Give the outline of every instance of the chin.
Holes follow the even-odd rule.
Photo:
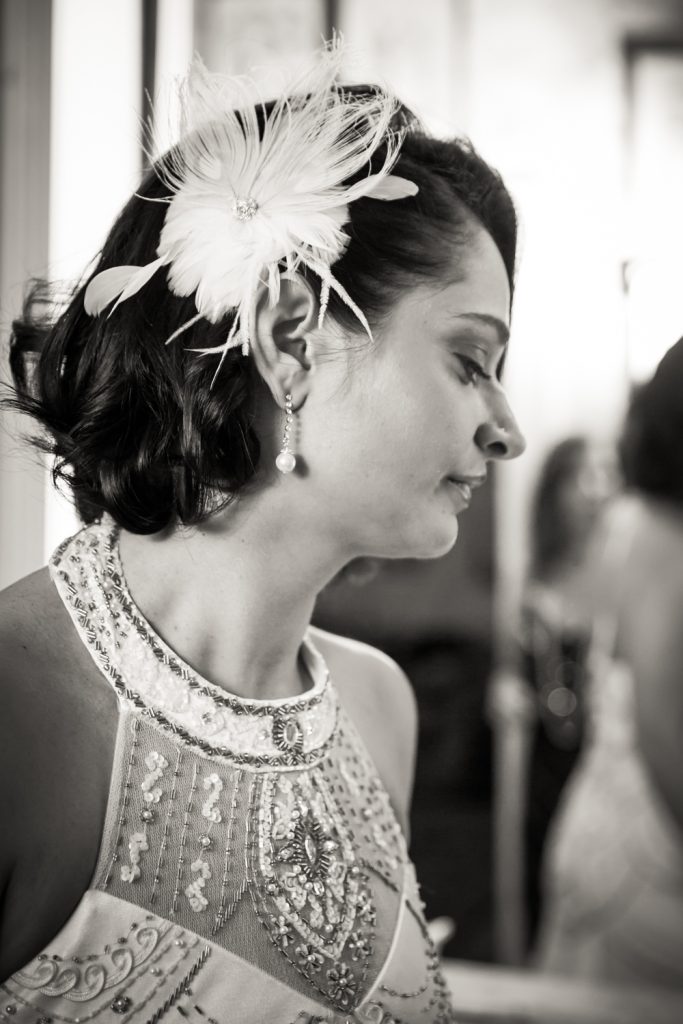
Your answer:
[[[445,524],[442,520],[438,527],[428,532],[425,527],[420,531],[420,535],[404,539],[402,550],[394,554],[393,557],[411,559],[427,560],[440,558],[449,553],[453,548],[458,538],[459,528],[458,520],[453,516]]]
[[[404,507],[397,509],[381,523],[374,522],[371,536],[366,536],[363,543],[355,553],[355,557],[386,559],[415,559],[424,560],[440,558],[452,550],[458,538],[459,528],[458,520],[451,510],[422,504],[421,509]]]
[[[456,520],[456,525],[455,530],[451,531],[450,536],[440,544],[435,544],[430,551],[416,557],[420,557],[424,559],[434,559],[442,557],[449,553],[453,548],[457,541],[459,531]]]

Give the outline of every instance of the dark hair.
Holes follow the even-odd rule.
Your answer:
[[[671,503],[683,505],[683,337],[665,353],[651,379],[633,390],[618,446],[619,459],[626,486]]]
[[[588,448],[587,438],[580,436],[573,436],[561,441],[550,450],[543,463],[536,485],[532,501],[531,524],[531,558],[530,575],[535,579],[543,579],[552,572],[567,554],[573,541],[573,534],[562,504],[562,493],[566,484],[575,480],[582,467]]]
[[[80,515],[88,522],[105,511],[132,532],[151,533],[166,527],[176,516],[186,525],[199,522],[239,494],[252,481],[259,461],[259,443],[254,423],[257,396],[263,385],[252,360],[231,349],[212,388],[216,360],[186,351],[192,347],[213,347],[223,342],[230,325],[200,321],[176,344],[165,345],[166,338],[196,313],[193,298],[178,298],[168,290],[163,273],[157,273],[141,292],[125,301],[111,316],[88,317],[83,307],[84,281],[59,317],[46,315],[45,294],[39,287],[28,296],[22,315],[13,325],[10,356],[16,395],[5,402],[37,419],[46,432],[33,443],[56,456],[52,477],[69,483]],[[488,231],[501,253],[512,289],[516,246],[516,218],[513,203],[498,174],[463,140],[440,141],[427,135],[407,108],[401,107],[396,125],[408,128],[394,172],[418,184],[417,197],[389,202],[361,198],[350,205],[349,248],[334,266],[334,274],[374,326],[378,326],[406,286],[444,274],[478,224]],[[157,172],[164,157],[148,173],[113,225],[93,274],[117,265],[143,265],[154,259],[167,206],[158,200],[169,193]],[[328,313],[345,328],[358,332],[358,321],[333,293]],[[382,146],[370,160],[370,171],[382,163]],[[347,90],[360,96],[370,88],[361,86]],[[33,357],[35,364],[30,374],[24,364]]]

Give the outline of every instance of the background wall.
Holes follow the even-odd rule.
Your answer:
[[[14,3],[0,4],[0,262],[0,383],[8,378],[6,341],[11,319],[20,308],[24,279],[29,274],[44,274],[48,262],[49,174],[51,35],[51,11],[49,3]],[[44,501],[45,480],[42,464],[17,440],[24,426],[18,416],[5,412],[0,415],[0,586],[7,585],[43,563]]]

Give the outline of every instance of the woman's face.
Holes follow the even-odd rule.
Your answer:
[[[564,484],[559,495],[559,503],[564,519],[577,539],[586,539],[594,528],[608,502],[615,493],[617,482],[614,454],[609,447],[591,443],[586,447],[576,471]]]
[[[510,296],[507,276],[501,256],[488,233],[478,228],[464,268],[461,255],[452,282],[419,285],[405,292],[373,344],[346,345],[347,358],[325,361],[316,369],[316,379],[302,411],[298,443],[321,507],[348,556],[432,558],[448,552],[458,536],[458,515],[468,508],[471,487],[483,483],[491,460],[515,458],[526,447],[498,378],[508,333]]]

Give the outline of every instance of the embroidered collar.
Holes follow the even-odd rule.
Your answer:
[[[59,547],[50,561],[50,572],[77,628],[97,664],[112,683],[122,701],[153,720],[157,725],[199,752],[252,769],[301,768],[318,762],[326,751],[335,730],[337,715],[337,699],[324,661],[307,633],[302,642],[302,655],[314,685],[302,695],[265,701],[239,698],[201,677],[167,645],[143,616],[128,589],[119,559],[119,527],[107,519],[86,527]]]

